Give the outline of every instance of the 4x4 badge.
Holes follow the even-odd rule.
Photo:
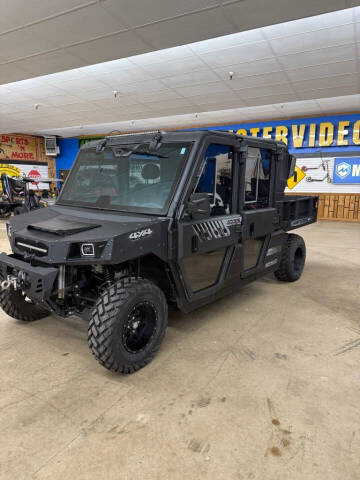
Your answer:
[[[148,236],[152,234],[154,232],[149,228],[143,230],[131,233],[128,237],[132,240],[137,240],[146,236]]]

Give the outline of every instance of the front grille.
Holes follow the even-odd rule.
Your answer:
[[[221,238],[227,237],[231,234],[229,229],[222,220],[209,220],[193,225],[194,232],[196,233],[199,238],[201,242],[204,241]]]
[[[35,293],[39,294],[42,293],[43,289],[43,283],[42,279],[38,279],[35,287]]]
[[[20,238],[16,238],[15,241],[15,246],[20,250],[36,256],[38,257],[42,257],[47,255],[48,253],[48,246],[40,242],[37,242],[33,240],[26,239]]]

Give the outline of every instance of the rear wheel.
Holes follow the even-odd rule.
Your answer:
[[[111,286],[104,291],[97,302],[92,312],[89,324],[88,335],[89,347],[99,363],[106,368],[112,371],[122,373],[133,373],[148,364],[153,358],[160,346],[166,330],[168,311],[167,302],[164,294],[153,282],[142,278],[127,278]]]
[[[51,314],[49,311],[36,304],[20,290],[15,290],[11,287],[6,290],[2,290],[0,293],[0,306],[6,314],[18,320],[29,322],[41,319]]]
[[[304,240],[301,236],[294,234],[288,234],[287,239],[282,254],[279,269],[274,272],[276,278],[281,281],[292,282],[298,280],[303,272],[306,256],[306,249]]]

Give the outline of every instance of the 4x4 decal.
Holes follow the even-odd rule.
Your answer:
[[[149,236],[154,232],[149,228],[146,229],[134,232],[129,235],[129,238],[132,240],[137,240],[144,237]]]

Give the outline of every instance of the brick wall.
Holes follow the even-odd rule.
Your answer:
[[[329,193],[301,193],[300,195],[304,196],[309,195],[315,195],[319,197],[318,212],[318,219],[338,220],[356,222],[360,222],[360,194]],[[295,195],[295,193],[289,193],[286,195]]]
[[[37,161],[41,161],[49,163],[48,164],[48,174],[50,178],[55,178],[56,176],[56,163],[55,158],[57,157],[52,157],[46,156],[45,151],[45,139],[42,137],[35,137],[36,139],[37,148],[38,156]]]

